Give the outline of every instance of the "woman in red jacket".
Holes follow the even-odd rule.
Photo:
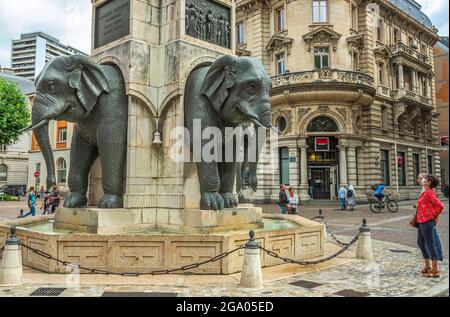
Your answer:
[[[438,277],[440,276],[438,268],[438,256],[437,247],[433,238],[433,231],[436,230],[436,225],[438,221],[438,218],[444,207],[442,203],[438,198],[434,189],[439,185],[439,179],[435,176],[431,175],[427,175],[425,185],[425,190],[421,195],[418,201],[417,207],[418,238],[417,242],[424,258],[425,266],[422,272],[426,277]]]

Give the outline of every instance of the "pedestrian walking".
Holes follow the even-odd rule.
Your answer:
[[[49,191],[46,191],[45,194],[44,200],[42,205],[41,206],[41,210],[43,210],[42,214],[45,215],[45,214],[49,214],[51,213],[52,205],[52,198]]]
[[[309,194],[312,201],[314,198],[314,187],[312,183],[312,179],[310,178],[309,177],[308,182]]]
[[[24,215],[20,214],[18,218],[24,218],[30,215],[33,216],[35,216],[36,210],[36,197],[35,188],[32,186],[29,191],[28,198],[28,207],[30,208],[29,212]]]
[[[40,196],[38,196],[42,199],[44,199],[45,195],[45,191],[44,186],[41,186],[40,191]]]
[[[433,237],[436,247],[438,255],[438,259],[439,261],[443,261],[443,255],[442,246],[437,229],[437,224],[434,228],[433,233]],[[425,192],[425,186],[427,175],[428,174],[421,172],[418,176],[417,181],[418,185],[422,187],[421,194]],[[417,204],[413,207],[417,209]]]
[[[356,196],[355,192],[354,187],[353,185],[349,185],[349,187],[347,191],[347,198],[348,204],[350,207],[351,211],[353,211],[356,204]]]
[[[290,208],[289,211],[290,214],[298,214],[298,209],[299,199],[298,195],[295,194],[295,189],[292,187],[290,187],[288,191],[289,191],[289,195],[288,196]]]
[[[442,203],[438,198],[434,189],[439,185],[439,179],[433,175],[427,175],[424,186],[425,186],[425,190],[421,195],[417,203],[417,207],[416,222],[418,226],[418,238],[417,242],[423,256],[424,262],[424,267],[421,272],[426,277],[430,277],[435,278],[440,277],[440,274],[438,266],[438,253],[437,246],[433,237],[433,232],[435,229],[438,222],[439,216],[441,214],[444,207]]]
[[[287,214],[290,207],[289,200],[287,196],[285,191],[286,189],[286,185],[282,184],[280,185],[279,200],[278,205],[282,214]]]
[[[51,193],[51,201],[52,203],[51,208],[51,212],[52,214],[55,213],[56,208],[58,208],[60,204],[60,193],[58,188],[55,184],[55,186],[53,186],[53,189]]]
[[[339,193],[338,193],[341,204],[341,210],[345,210],[346,208],[346,206],[347,190],[342,184],[339,190]]]

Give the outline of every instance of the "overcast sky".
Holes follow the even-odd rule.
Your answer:
[[[5,66],[10,66],[10,60],[11,40],[19,38],[21,33],[41,31],[59,39],[64,44],[72,46],[85,52],[90,54],[91,45],[90,41],[91,35],[91,0],[0,0],[0,65]],[[438,26],[440,35],[449,35],[449,7],[448,0],[415,0],[423,5],[423,10],[431,19],[434,25]]]

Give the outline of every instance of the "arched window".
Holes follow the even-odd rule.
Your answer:
[[[309,124],[307,128],[307,132],[339,132],[339,130],[338,126],[335,121],[328,117],[324,116],[320,116],[312,120]]]
[[[286,129],[287,125],[287,121],[285,117],[281,116],[278,120],[277,127],[278,125],[278,129],[280,132],[284,132]]]
[[[57,180],[59,184],[65,184],[67,179],[67,166],[66,161],[62,158],[60,158],[57,162],[57,176],[58,174]]]
[[[6,182],[7,180],[7,166],[3,164],[0,164],[0,182]]]

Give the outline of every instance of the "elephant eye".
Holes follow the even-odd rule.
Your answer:
[[[49,82],[48,85],[48,91],[52,93],[56,92],[56,86],[54,82]]]

